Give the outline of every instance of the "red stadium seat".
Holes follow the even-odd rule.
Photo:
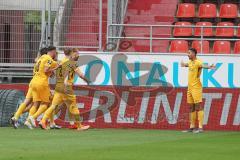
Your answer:
[[[180,36],[192,36],[192,28],[190,27],[174,27],[173,34],[173,36],[177,36],[175,37]],[[175,24],[175,25],[184,26],[189,26],[193,25],[189,22],[178,22],[176,23]]]
[[[207,41],[201,41],[203,42],[199,41],[193,41],[192,44],[192,48],[195,48],[199,54],[200,52],[201,54],[201,44],[203,44],[202,53],[209,53],[210,49],[209,48],[209,42]]]
[[[182,3],[178,5],[177,16],[179,18],[190,18],[195,17],[195,5],[191,3]]]
[[[238,24],[239,29],[238,27],[237,30],[237,35],[235,36],[240,37],[240,24]]]
[[[204,28],[203,31],[203,36],[213,36],[213,28]],[[210,22],[198,22],[197,21],[196,26],[212,26],[212,23]],[[201,36],[201,28],[195,28],[195,30],[194,35],[197,36]]]
[[[222,4],[220,7],[220,13],[219,17],[222,18],[234,18],[238,17],[238,8],[236,4]]]
[[[216,28],[216,36],[219,37],[233,37],[234,35],[234,28]],[[229,22],[221,22],[216,25],[218,26],[234,26],[233,23]]]
[[[188,42],[184,40],[175,40],[171,41],[169,52],[170,51],[172,53],[186,53],[188,50]]]
[[[204,4],[200,4],[198,13],[198,17],[201,18],[213,18],[217,17],[217,11],[216,6],[215,4],[207,3],[202,3]]]
[[[234,53],[236,54],[240,54],[240,41],[236,41],[234,47]]]
[[[215,41],[213,47],[213,52],[219,54],[227,54],[231,53],[231,51],[230,42],[228,41]]]

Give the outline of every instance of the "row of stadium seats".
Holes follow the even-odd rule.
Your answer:
[[[204,18],[214,18],[218,17],[217,12],[217,6],[214,4],[210,3],[206,3],[200,4],[198,10],[198,14],[196,14],[196,8],[195,4],[191,3],[180,3],[178,6],[178,8],[176,16],[178,18],[191,18],[195,17]],[[227,3],[229,4],[222,4],[220,5],[219,16],[221,18],[235,18],[239,17],[238,10],[238,6],[235,4]]]
[[[222,37],[229,39],[234,38],[236,42],[240,36],[240,28],[230,28],[227,26],[235,26],[239,24],[239,18],[234,19],[222,19],[216,18],[219,16],[218,11],[218,6],[220,7],[223,1],[219,2],[212,1],[209,3],[215,5],[216,11],[215,17],[211,18],[206,18],[200,19],[196,17],[184,18],[176,17],[178,6],[179,8],[183,1],[177,0],[178,1],[172,0],[149,0],[148,3],[152,5],[146,6],[144,5],[145,0],[133,0],[131,2],[131,6],[127,13],[127,19],[126,23],[134,24],[169,25],[173,24],[179,26],[167,27],[152,27],[152,36],[155,38],[163,38],[182,37],[192,38],[201,36],[201,30],[200,26],[213,26],[215,27],[209,28],[203,28],[203,36],[208,38],[203,43],[203,53],[224,53],[228,54],[233,53],[240,53],[240,49],[237,48],[237,42],[236,43],[236,47],[234,48],[235,43],[230,40],[226,44],[226,49],[217,49],[220,48],[224,48],[225,44],[225,40],[221,44],[218,38],[224,38]],[[185,41],[179,40],[171,41],[167,39],[161,40],[152,40],[152,52],[185,52],[193,45],[200,53],[201,47],[201,42],[191,40],[199,40],[199,38]],[[125,48],[121,46],[119,48],[123,50],[128,51],[149,52],[150,48],[149,40],[143,40],[138,39],[134,40],[129,40],[132,46],[127,49],[123,49],[121,48]],[[149,28],[145,27],[125,27],[124,29],[126,37],[150,37],[150,32]],[[196,4],[194,4],[194,16],[198,15],[199,7],[206,4],[202,1],[196,1]],[[186,43],[183,45],[178,45],[177,42]],[[181,27],[181,25],[185,26],[187,25],[192,27],[189,28],[185,27]],[[142,1],[141,5],[136,5],[140,3],[139,1]],[[214,26],[222,26],[222,27],[217,28]],[[170,18],[166,20],[165,16]],[[155,18],[159,16],[162,18]],[[190,18],[192,22],[190,24]],[[126,41],[124,38],[122,41]],[[199,26],[195,28],[194,26]]]
[[[225,28],[221,26],[234,26],[234,24],[230,22],[220,22],[216,25],[222,27],[220,28],[216,28],[215,33],[214,35],[214,28],[204,28],[203,31],[203,36],[207,36],[226,37],[231,37],[235,36],[240,37],[240,24],[238,24],[239,28],[236,29],[236,35],[235,33],[235,29],[233,28]],[[173,36],[177,37],[194,36],[201,36],[201,29],[200,27],[196,27],[194,30],[194,34],[193,32],[193,28],[183,27],[175,27],[173,30]],[[212,23],[210,22],[197,22],[195,26],[212,26]],[[176,22],[175,25],[182,26],[190,26],[193,25],[189,22]]]
[[[229,41],[223,41],[217,40],[219,41],[214,41],[212,49],[212,53],[221,54],[230,54],[231,52],[231,42]],[[184,40],[172,40],[170,44],[169,52],[174,53],[186,53],[189,47],[189,45],[188,41]],[[193,41],[191,45],[191,47],[195,48],[198,52],[199,54],[201,51],[201,44],[203,44],[202,54],[203,53],[210,53],[210,46],[209,41],[203,41],[203,43],[200,41]],[[236,41],[234,45],[233,53],[236,54],[240,54],[240,41]]]
[[[228,3],[222,3],[222,0],[218,5],[214,3],[214,1],[203,3],[199,1],[189,3],[184,3],[183,0],[181,4],[179,2],[176,14],[177,21],[173,29],[172,36],[175,37],[200,37],[202,33],[204,37],[222,37],[231,38],[235,37],[240,38],[240,23],[236,18],[240,17],[239,16],[238,5],[230,2]],[[176,53],[186,53],[189,47],[196,48],[199,53],[201,53],[201,45],[202,47],[202,53],[228,54],[232,53],[236,54],[240,54],[240,40],[233,43],[229,41],[217,40],[213,41],[209,41],[205,40],[201,42],[197,40],[191,41],[179,40],[175,40],[171,41],[169,48],[169,52]],[[192,27],[180,27],[182,26],[194,26]],[[202,31],[201,26],[205,26]],[[193,20],[192,18],[201,18]],[[239,27],[234,28],[237,24]],[[234,45],[231,49],[231,44]],[[190,20],[191,18],[191,22],[186,22]],[[196,23],[190,23],[194,21]],[[221,18],[221,20],[216,18]],[[211,26],[218,26],[214,27]],[[210,28],[204,28],[209,27]]]

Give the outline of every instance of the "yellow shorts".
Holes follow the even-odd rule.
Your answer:
[[[29,85],[28,91],[26,95],[27,100],[28,99],[32,99],[33,97],[32,93],[32,89]]]
[[[59,105],[63,103],[65,99],[65,95],[61,93],[55,91],[53,97],[52,101],[52,105],[56,105],[55,106]]]
[[[187,103],[192,104],[196,104],[202,102],[202,88],[198,88],[200,89],[188,89],[187,94]]]
[[[79,112],[76,101],[76,96],[72,94],[66,94],[55,91],[54,96],[52,102],[52,106],[57,106],[63,103],[65,103],[67,106],[70,112],[75,115],[79,114]]]
[[[44,86],[36,84],[32,83],[34,84],[31,84],[33,98],[33,102],[42,101],[40,102],[45,102],[49,103],[50,101],[50,90],[49,86]]]
[[[64,102],[71,103],[75,103],[76,105],[76,96],[74,95],[66,94],[55,91],[54,96],[52,102],[53,105],[59,105],[63,103]]]
[[[75,115],[79,115],[79,112],[76,101],[76,96],[74,95],[67,94],[66,97],[65,103],[67,106],[71,114]]]

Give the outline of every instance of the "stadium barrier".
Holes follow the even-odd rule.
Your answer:
[[[100,86],[76,86],[75,88],[77,97],[78,107],[80,111],[83,122],[90,125],[95,128],[130,128],[153,129],[172,129],[176,130],[188,128],[189,108],[186,102],[186,88],[163,88],[161,87],[157,89],[144,87]],[[233,89],[205,88],[203,96],[204,115],[204,128],[208,130],[240,130],[240,93],[239,89]],[[65,127],[69,127],[68,111],[67,113],[66,108],[62,108],[60,113],[55,117],[57,123]],[[21,84],[13,84],[9,85],[0,85],[0,90],[13,89],[17,89],[26,93],[28,86]],[[0,101],[4,101],[3,97]]]

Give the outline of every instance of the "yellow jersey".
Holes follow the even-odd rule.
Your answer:
[[[48,79],[50,75],[50,74],[45,73],[45,67],[50,67],[50,69],[55,68],[57,66],[57,62],[53,60],[51,56],[46,54],[47,55],[43,55],[39,58],[34,66],[34,75],[32,81],[38,84],[39,84],[43,85],[48,86]]]
[[[33,77],[35,76],[36,64],[35,62],[33,69]],[[29,84],[29,88],[30,87],[33,80],[34,79],[32,78]]]
[[[56,84],[55,91],[63,93],[72,94],[73,94],[73,87],[72,87],[74,82],[74,78],[75,72],[77,68],[77,63],[75,61],[69,60],[66,56],[61,62],[61,66],[57,69],[56,74]],[[65,88],[64,81],[67,76],[68,78],[67,80],[68,84],[65,90]]]
[[[36,67],[37,65],[36,66],[37,62],[36,64],[37,60],[41,57],[37,57],[35,60],[35,63],[33,67],[33,76],[34,78],[35,73],[35,71],[37,71]],[[32,80],[32,79],[34,79],[32,78],[29,84],[30,87]]]
[[[191,89],[195,89],[202,88],[202,83],[201,85],[200,77],[202,70],[202,61],[198,59],[192,60],[194,61],[190,60],[188,63],[189,72],[188,70],[188,88]]]

